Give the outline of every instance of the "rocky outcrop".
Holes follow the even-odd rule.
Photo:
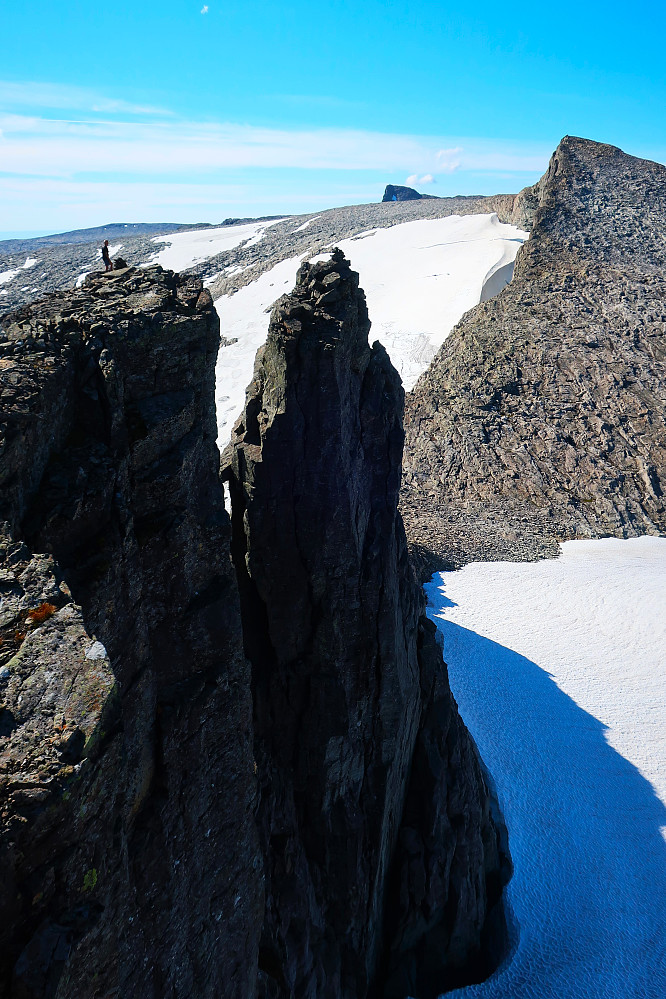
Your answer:
[[[2,593],[0,670],[0,995],[17,999],[87,999],[94,996],[250,997],[254,992],[262,896],[261,863],[252,808],[254,785],[249,678],[242,649],[237,590],[229,556],[229,524],[218,479],[213,377],[220,331],[211,300],[197,279],[182,279],[159,268],[99,275],[78,292],[52,297],[2,320],[0,375],[3,387],[0,448]]]
[[[383,195],[382,202],[407,201],[419,200],[427,196],[420,193],[411,187],[398,185],[388,184]]]
[[[233,498],[233,539],[219,475],[213,383],[220,328],[202,282],[153,267],[94,276],[77,292],[54,296],[2,319],[0,455],[0,995],[10,999],[90,999],[115,996],[180,999],[434,997],[442,988],[483,977],[496,961],[502,935],[501,889],[510,872],[503,832],[474,744],[459,717],[438,647],[410,568],[397,502],[402,456],[402,388],[383,348],[368,345],[369,320],[357,278],[338,252],[331,261],[301,269],[296,291],[277,304],[226,470]]]
[[[474,557],[531,557],[549,552],[560,538],[663,533],[666,529],[666,395],[666,276],[666,167],[631,157],[614,147],[568,137],[561,142],[542,181],[519,196],[513,209],[534,214],[531,237],[518,253],[513,281],[499,296],[472,309],[453,332],[407,400],[404,511],[414,545],[455,564]]]
[[[256,769],[259,785],[257,820],[263,855],[266,899],[259,963],[261,996],[354,999],[370,995],[433,997],[449,985],[487,973],[487,935],[501,926],[497,904],[508,872],[499,829],[490,814],[491,800],[474,746],[458,715],[432,626],[424,616],[423,596],[412,577],[398,505],[403,441],[401,383],[382,346],[368,346],[369,322],[364,297],[340,250],[330,260],[300,269],[294,293],[277,301],[266,344],[259,352],[245,408],[223,463],[231,490],[234,558],[238,575],[246,650],[252,669]]]

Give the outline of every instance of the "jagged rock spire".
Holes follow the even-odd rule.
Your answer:
[[[401,474],[403,389],[382,345],[368,346],[369,319],[358,278],[338,249],[329,260],[300,267],[294,292],[280,299],[273,310],[267,342],[259,352],[242,419],[237,423],[227,457],[233,509],[233,552],[239,580],[246,652],[252,663],[256,756],[260,793],[257,815],[265,860],[266,906],[260,965],[260,995],[362,998],[390,978],[410,989],[425,988],[415,955],[419,946],[426,946],[432,923],[421,914],[428,905],[440,932],[428,972],[445,985],[447,955],[446,898],[461,887],[450,876],[455,837],[446,813],[445,781],[455,784],[467,806],[468,870],[461,876],[474,888],[459,909],[462,942],[454,959],[463,965],[477,948],[487,905],[485,870],[499,867],[497,837],[483,800],[488,797],[475,753],[449,694],[445,668],[422,613],[424,601],[411,573],[397,500]],[[449,745],[443,744],[427,719],[436,703]],[[424,738],[433,740],[428,761],[415,748]],[[460,770],[448,769],[450,745],[455,745]],[[418,867],[423,885],[417,900],[411,882]],[[421,784],[408,794],[412,768]],[[450,834],[432,843],[432,830]],[[429,823],[430,833],[419,826],[418,814]]]

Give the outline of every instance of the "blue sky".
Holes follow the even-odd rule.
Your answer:
[[[622,4],[562,0],[556,5],[474,3],[381,3],[372,0],[269,3],[168,0],[131,5],[34,2],[6,4],[2,16],[3,54],[0,63],[0,231],[52,231],[114,221],[217,221],[227,217],[314,211],[335,205],[379,200],[386,182],[406,183],[433,194],[514,192],[539,177],[560,137],[569,133],[611,142],[637,155],[666,161],[666,5],[660,2]]]

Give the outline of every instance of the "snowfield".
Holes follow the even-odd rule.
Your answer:
[[[529,234],[513,226],[502,224],[494,214],[419,220],[366,232],[338,244],[360,275],[360,283],[365,292],[372,326],[370,341],[381,340],[401,376],[406,390],[411,389],[455,324],[467,310],[480,302],[491,286],[495,295],[511,278],[516,253]],[[256,351],[266,338],[271,307],[277,297],[292,290],[298,268],[303,259],[322,259],[321,255],[311,258],[307,254],[280,262],[254,282],[215,302],[224,339],[237,341],[220,349],[216,373],[219,445],[225,447],[235,420],[243,408],[245,389],[251,380]]]
[[[234,248],[247,241],[247,245],[253,245],[261,239],[264,229],[282,220],[274,220],[196,230],[154,237],[152,241],[156,243],[167,243],[166,247],[158,251],[150,262],[177,271],[187,269],[220,253]]]
[[[378,229],[341,242],[340,247],[360,276],[360,283],[365,292],[372,326],[370,339],[382,342],[401,377],[406,391],[410,390],[462,315],[482,300],[487,282],[491,282],[494,295],[511,280],[516,253],[529,234],[516,227],[499,222],[496,214],[447,217],[414,221],[384,229]],[[500,272],[499,279],[491,280]]]
[[[442,636],[454,697],[496,784],[507,823],[515,873],[507,892],[515,936],[513,957],[488,981],[450,994],[470,999],[663,999],[666,994],[666,538],[566,542],[561,559],[530,563],[474,563],[457,572],[437,574],[426,588],[430,613]]]

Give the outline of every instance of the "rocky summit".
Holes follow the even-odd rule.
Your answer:
[[[329,261],[301,269],[294,294],[278,301],[223,471],[232,495],[233,531],[225,509],[216,431],[213,383],[220,328],[210,296],[197,277],[180,277],[157,266],[90,277],[79,290],[52,296],[2,319],[1,382],[0,852],[0,995],[9,999],[87,999],[124,996],[250,999],[434,996],[449,985],[482,979],[500,958],[503,924],[501,892],[510,872],[504,828],[475,747],[456,710],[442,657],[411,571],[397,500],[401,477],[403,391],[383,348],[368,345],[369,319],[358,279],[338,252]]]
[[[405,477],[402,501],[410,538],[427,565],[455,565],[479,557],[515,558],[557,553],[559,539],[663,533],[666,529],[666,303],[666,167],[627,155],[614,147],[568,136],[560,143],[541,182],[519,196],[524,210],[532,215],[531,236],[518,253],[513,281],[496,297],[465,314],[407,400]]]

